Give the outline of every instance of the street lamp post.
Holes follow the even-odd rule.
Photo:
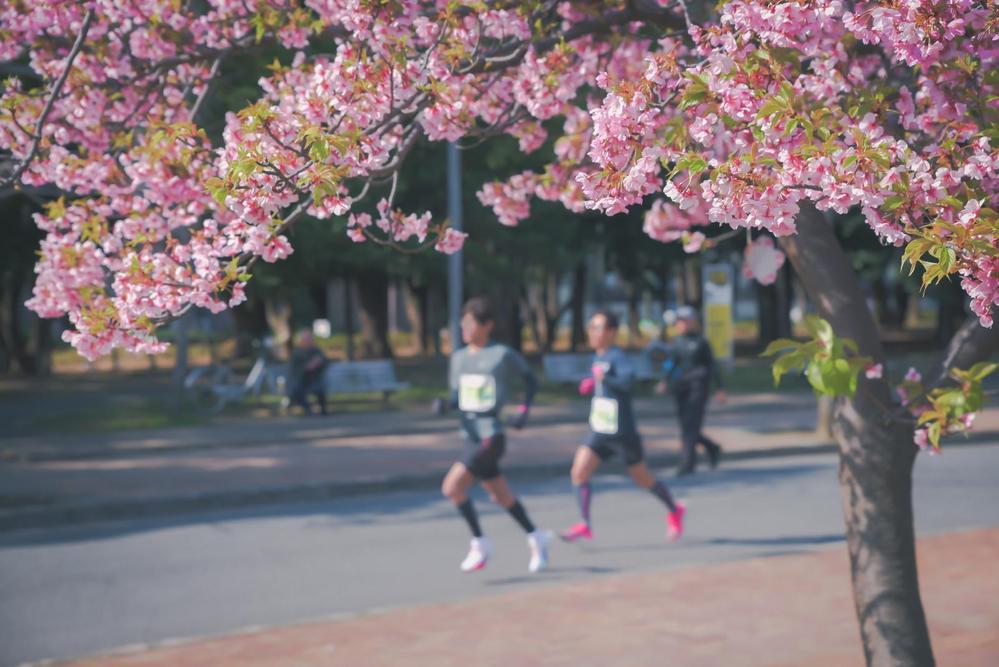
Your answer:
[[[463,297],[463,251],[458,251],[448,257],[448,299],[449,331],[452,353],[459,348],[461,340],[460,329],[461,305]],[[447,148],[447,185],[448,215],[452,228],[456,231],[462,231],[461,180],[461,157],[456,143],[450,142]]]

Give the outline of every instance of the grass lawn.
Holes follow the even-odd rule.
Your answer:
[[[189,400],[177,407],[170,379],[169,359],[157,360],[158,370],[148,372],[146,358],[122,360],[122,366],[133,370],[113,372],[109,369],[84,373],[63,369],[52,377],[43,379],[1,379],[0,384],[0,419],[6,426],[4,435],[15,436],[54,433],[94,433],[205,425],[214,419]],[[395,361],[397,376],[412,386],[393,395],[386,406],[380,394],[335,396],[330,400],[334,413],[375,413],[389,411],[426,412],[433,399],[446,396],[447,359],[441,357],[401,357]],[[769,358],[746,357],[737,359],[725,372],[726,388],[730,393],[789,392],[811,391],[801,375],[786,375],[778,388],[774,387]],[[222,418],[268,418],[278,413],[280,396],[264,396],[227,406]],[[562,404],[578,399],[575,386],[545,381],[541,373],[541,356],[529,353],[529,360],[542,381],[537,399],[539,403]],[[893,356],[889,361],[887,370],[890,377],[898,381],[910,365],[925,369],[936,354],[931,351]],[[197,362],[208,363],[207,348],[195,347],[192,355]],[[652,382],[642,382],[636,391],[638,397],[652,396]],[[236,369],[235,378],[242,378],[251,362],[244,362]]]

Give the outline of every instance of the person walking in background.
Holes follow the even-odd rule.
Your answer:
[[[520,378],[525,385],[525,397],[513,422],[514,429],[525,426],[538,383],[524,358],[514,350],[491,340],[494,318],[489,301],[480,297],[469,300],[463,308],[460,326],[465,347],[452,353],[449,372],[450,398],[448,402],[435,401],[435,411],[442,414],[447,407],[459,409],[465,445],[462,459],[454,463],[442,482],[442,493],[452,501],[468,525],[472,535],[470,549],[460,568],[467,573],[484,568],[492,552],[492,547],[482,531],[469,491],[478,480],[495,502],[505,509],[526,533],[530,554],[529,571],[535,573],[545,568],[548,561],[547,547],[552,535],[535,527],[522,504],[515,496],[500,469],[499,462],[505,451],[505,435],[500,417],[513,379]]]
[[[722,447],[705,435],[702,430],[712,381],[717,384],[716,401],[723,405],[726,399],[721,373],[708,341],[702,334],[696,311],[687,305],[676,310],[676,338],[666,346],[666,356],[663,366],[664,376],[657,386],[656,391],[661,394],[670,390],[674,398],[681,429],[681,459],[677,472],[678,477],[694,473],[696,469],[696,447],[699,443],[705,448],[710,466],[714,468],[718,465],[722,452]]]
[[[592,376],[584,379],[580,384],[580,394],[593,396],[589,421],[591,431],[585,444],[577,448],[570,474],[582,520],[563,532],[560,537],[569,542],[593,538],[590,510],[592,497],[591,478],[601,463],[616,454],[622,457],[634,482],[640,487],[649,491],[666,506],[667,538],[673,540],[682,536],[685,505],[674,500],[668,488],[655,477],[644,460],[644,451],[633,413],[631,396],[635,379],[634,369],[626,354],[614,344],[619,324],[616,315],[602,309],[593,315],[587,327],[588,340],[595,353],[592,364]]]
[[[324,372],[328,364],[328,360],[316,344],[311,329],[302,329],[297,333],[289,367],[289,405],[300,405],[308,415],[312,413],[308,395],[315,395],[322,415],[327,415],[326,396],[324,381]]]

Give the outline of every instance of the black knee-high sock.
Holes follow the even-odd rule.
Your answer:
[[[584,523],[588,526],[590,525],[590,506],[592,494],[590,482],[587,481],[582,484],[574,486],[578,505]]]
[[[656,496],[666,505],[670,512],[676,511],[676,505],[667,487],[661,482],[661,481],[657,480],[648,490]]]
[[[522,527],[525,532],[530,533],[534,532],[535,527],[529,518],[524,508],[519,500],[515,500],[514,504],[507,508],[508,513],[512,516],[517,523]]]
[[[457,505],[457,508],[467,523],[474,537],[478,538],[482,537],[482,532],[480,527],[476,510],[470,498]]]

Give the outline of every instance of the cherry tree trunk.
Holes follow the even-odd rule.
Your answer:
[[[852,399],[837,399],[833,415],[833,433],[839,449],[839,476],[855,605],[866,662],[873,666],[931,666],[934,662],[929,633],[919,591],[912,504],[912,470],[916,454],[911,424],[887,419],[881,406],[892,406],[889,388],[884,380],[869,380],[861,376],[859,390]],[[813,302],[838,336],[856,340],[861,353],[883,362],[884,354],[877,330],[852,267],[829,225],[815,209],[803,207],[798,223],[798,234],[780,241]]]

